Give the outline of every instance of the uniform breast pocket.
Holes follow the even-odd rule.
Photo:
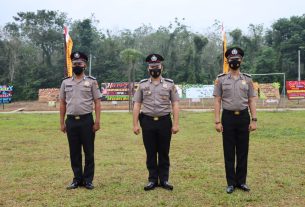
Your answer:
[[[248,91],[249,87],[248,84],[241,84],[240,89],[243,90]]]
[[[169,101],[170,97],[170,95],[169,91],[161,91],[159,94],[161,100],[164,101]]]
[[[247,96],[248,98],[248,92],[249,88],[248,84],[241,84],[240,87],[240,92],[241,96],[246,98]]]
[[[232,94],[232,86],[233,88],[232,84],[223,84],[222,87],[223,93],[223,97],[230,97]]]
[[[83,87],[81,90],[82,96],[85,98],[91,98],[92,96],[91,88],[87,87]]]
[[[64,90],[67,98],[71,98],[72,97],[73,89],[72,87],[65,87],[65,89]]]
[[[150,100],[152,97],[152,95],[151,91],[143,91],[143,100],[145,101],[146,100]]]

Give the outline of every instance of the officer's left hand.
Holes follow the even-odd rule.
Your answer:
[[[179,132],[179,127],[177,126],[173,126],[171,130],[173,135],[174,134],[175,134]]]
[[[100,123],[99,122],[95,122],[93,126],[93,132],[95,132],[99,130],[100,128]]]
[[[257,128],[256,122],[254,121],[252,121],[249,126],[249,131],[255,131]]]

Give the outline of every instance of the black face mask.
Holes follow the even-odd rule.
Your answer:
[[[229,63],[229,67],[234,70],[236,70],[240,67],[241,61],[237,60],[232,60],[227,63]]]
[[[73,72],[75,75],[79,75],[84,71],[84,67],[83,67],[75,66],[77,67],[73,67]]]
[[[161,69],[149,69],[149,71],[150,75],[154,78],[158,78],[161,74]]]

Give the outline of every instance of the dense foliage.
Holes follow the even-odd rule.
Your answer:
[[[174,79],[178,83],[194,83],[211,84],[217,75],[222,72],[222,49],[221,24],[217,20],[205,34],[195,33],[186,25],[176,18],[173,23],[165,27],[154,28],[148,25],[143,25],[133,31],[127,29],[115,32],[98,27],[98,22],[93,16],[83,20],[72,21],[66,14],[56,11],[39,10],[35,12],[20,12],[14,17],[14,21],[6,24],[0,30],[0,85],[11,84],[15,87],[14,99],[21,100],[37,99],[38,88],[58,87],[64,75],[64,51],[63,26],[67,25],[70,29],[70,34],[74,43],[74,50],[80,50],[88,54],[92,54],[92,75],[96,77],[99,82],[113,82],[128,81],[133,79],[138,80],[147,77],[147,73],[144,58],[149,53],[160,53],[166,58],[164,76]],[[242,71],[249,73],[265,73],[284,72],[288,80],[297,80],[298,56],[298,50],[301,50],[301,57],[302,79],[304,79],[305,37],[305,15],[279,19],[273,23],[271,27],[266,29],[261,25],[249,25],[247,35],[237,28],[231,31],[227,31],[228,46],[237,45],[245,50],[245,56]],[[260,77],[260,81],[267,82],[280,81],[280,76]]]

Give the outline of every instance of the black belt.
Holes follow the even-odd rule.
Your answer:
[[[240,111],[237,111],[239,110],[234,111],[223,109],[223,113],[229,114],[233,115],[238,116],[248,113],[248,108],[245,109]]]
[[[78,120],[86,118],[89,116],[92,116],[92,113],[87,113],[89,114],[77,115],[67,115],[67,118],[72,119]]]
[[[169,114],[162,116],[152,116],[146,115],[142,113],[140,114],[145,118],[155,121],[158,121],[164,119],[168,119],[170,116],[170,114]]]

